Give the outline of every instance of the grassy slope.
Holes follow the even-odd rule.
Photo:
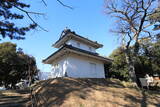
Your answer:
[[[29,101],[29,93],[28,95],[29,91],[27,89],[25,90],[8,90],[0,91],[0,107],[22,107],[26,104],[25,103]]]
[[[34,86],[34,92],[36,100],[33,102],[36,102],[36,106],[39,107],[122,107],[120,106],[127,107],[160,107],[160,93],[158,92],[152,93],[154,92],[148,92],[140,91],[139,89],[128,87],[130,85],[124,86],[128,83],[123,84],[123,83],[117,80],[99,79],[83,79],[63,78],[58,78],[56,79],[51,79],[44,81],[39,82],[38,84]]]

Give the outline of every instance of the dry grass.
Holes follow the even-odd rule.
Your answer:
[[[25,103],[29,101],[29,92],[26,88],[26,90],[6,90],[0,91],[0,107],[22,107],[26,104]]]
[[[39,82],[38,84],[34,86],[34,89],[35,101],[37,107],[160,107],[160,93],[158,92],[152,93],[154,92],[146,92],[142,91],[137,88],[134,87],[134,85],[129,85],[129,87],[127,87],[129,83],[128,82],[126,86],[125,84],[117,80],[99,79],[83,79],[63,78],[59,78],[55,79],[51,79],[44,81]]]

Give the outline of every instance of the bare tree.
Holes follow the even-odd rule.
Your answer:
[[[115,28],[112,29],[113,32],[118,34],[123,42],[124,50],[126,57],[126,61],[128,65],[128,68],[130,76],[133,82],[137,82],[137,78],[136,77],[134,64],[135,62],[135,58],[131,57],[131,49],[130,51],[131,45],[134,50],[132,53],[136,57],[139,51],[139,47],[144,39],[152,39],[150,38],[154,37],[154,33],[152,31],[152,26],[157,22],[150,23],[149,18],[149,16],[155,11],[157,4],[156,6],[157,1],[155,0],[106,0],[105,5],[106,13],[116,19],[116,24]]]

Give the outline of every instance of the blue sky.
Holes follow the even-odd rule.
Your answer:
[[[42,4],[41,0],[34,0],[28,2],[31,4],[31,9],[29,9],[29,11],[33,11],[45,13],[45,16],[36,16],[32,15],[33,19],[43,27],[48,30],[48,32],[38,29],[39,30],[34,30],[28,33],[27,32],[26,39],[24,40],[19,41],[15,40],[10,40],[7,38],[1,41],[2,42],[10,41],[17,44],[17,46],[23,48],[24,52],[35,57],[37,61],[38,68],[42,71],[50,71],[49,66],[44,64],[42,64],[42,60],[44,59],[57,50],[57,49],[50,46],[57,40],[58,40],[63,29],[66,27],[70,28],[73,31],[80,35],[88,38],[95,41],[95,40],[104,45],[104,47],[96,51],[102,55],[106,56],[110,55],[113,50],[119,45],[119,42],[116,36],[108,31],[114,26],[114,22],[111,17],[108,17],[104,12],[104,0],[62,0],[64,3],[69,5],[73,7],[74,8],[73,10],[66,8],[61,5],[55,0],[46,0],[47,6],[47,7]],[[20,25],[24,25],[30,22],[27,18],[22,22],[16,22]]]

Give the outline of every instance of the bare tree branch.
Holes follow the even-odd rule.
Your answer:
[[[56,0],[57,2],[61,4],[61,5],[70,9],[72,9],[74,8],[70,6],[65,4],[60,0]],[[47,2],[46,4],[45,0],[41,0],[45,6],[47,6]]]
[[[43,0],[42,1],[45,6],[47,6],[47,3]]]
[[[35,24],[41,29],[44,31],[49,32],[47,30],[35,22],[34,20],[30,15],[30,14],[43,15],[45,15],[43,13],[33,12],[27,11],[17,6],[13,3],[7,2],[12,5],[19,10],[25,13],[31,21]]]
[[[26,13],[30,20],[35,24],[37,24],[38,27],[44,31],[48,32],[48,30],[47,30],[39,25],[39,24],[36,23],[29,14],[30,13]]]
[[[133,39],[129,32],[128,31],[127,35],[129,38],[128,42],[127,43],[126,47],[129,48],[130,44]]]
[[[31,14],[44,15],[44,13],[33,12],[27,11],[21,8],[20,8],[14,4],[13,6],[19,10],[25,13]]]
[[[150,32],[146,30],[142,30],[142,32],[144,32],[148,34],[149,36],[147,37],[151,38],[152,36]]]
[[[154,13],[155,7],[153,2],[155,2],[155,0],[118,0],[120,1],[114,0],[108,0],[107,3],[106,7],[107,13],[108,14],[116,18],[116,20],[119,20],[116,23],[117,25],[115,29],[116,33],[118,33],[119,36],[122,37],[122,40],[125,40],[126,44],[126,60],[129,67],[129,72],[131,72],[135,73],[134,68],[134,63],[135,59],[130,57],[130,53],[129,51],[130,45],[133,45],[134,51],[133,53],[135,57],[136,56],[139,50],[139,43],[140,37],[150,37],[152,36],[151,29],[150,30],[146,29],[153,25],[154,24],[147,24],[151,22],[149,22],[149,15]],[[120,4],[116,5],[117,1]],[[132,76],[135,78],[136,76],[137,75]],[[136,81],[136,79],[133,80]],[[123,38],[122,36],[123,34]]]
[[[145,29],[149,27],[154,25],[155,23],[156,22],[152,23],[151,23],[147,25],[143,26],[142,30],[143,29]]]
[[[63,3],[62,1],[58,0],[56,1],[58,2],[63,6],[73,10],[73,7],[70,6]]]
[[[45,15],[42,13],[35,12],[27,11],[17,6],[15,6],[17,5],[12,2],[6,1],[8,3],[13,6],[17,9],[25,13],[31,21],[35,24],[41,29],[44,31],[49,32],[47,30],[35,22],[34,20],[30,15],[30,14],[41,15]],[[72,9],[74,8],[65,4],[59,0],[56,1],[61,4],[61,5],[70,9]],[[45,6],[47,6],[47,2],[46,4],[45,0],[41,0]]]

